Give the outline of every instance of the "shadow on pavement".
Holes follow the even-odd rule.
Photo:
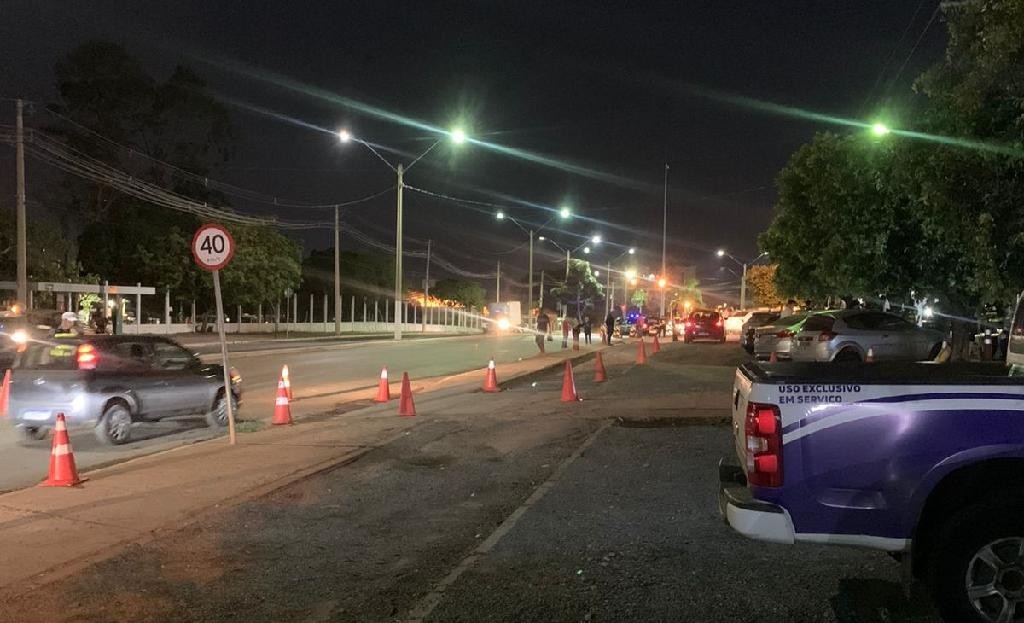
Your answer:
[[[926,599],[914,595],[909,600],[899,583],[877,579],[850,578],[840,580],[837,594],[829,599],[837,622],[842,623],[920,623],[940,621],[937,615]]]

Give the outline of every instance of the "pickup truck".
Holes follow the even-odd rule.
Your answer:
[[[736,372],[731,406],[736,455],[719,462],[720,510],[727,523],[746,537],[784,544],[799,542],[860,546],[889,552],[903,563],[906,578],[923,580],[945,620],[961,622],[1024,621],[1024,377],[1014,373],[1024,361],[1024,314],[1012,334],[1007,365],[984,363],[745,363]]]

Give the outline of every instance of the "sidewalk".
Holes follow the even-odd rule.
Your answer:
[[[513,444],[542,435],[544,427],[611,418],[634,419],[641,425],[650,417],[686,416],[685,408],[715,407],[704,416],[719,417],[728,412],[728,392],[696,390],[678,382],[680,364],[673,362],[673,351],[680,352],[682,345],[665,345],[666,353],[653,356],[648,366],[635,367],[636,342],[602,350],[610,382],[594,384],[594,352],[560,351],[502,366],[497,373],[504,392],[489,395],[479,392],[484,370],[412,383],[419,417],[397,417],[397,401],[353,410],[353,403],[341,403],[339,395],[311,399],[304,412],[317,414],[297,421],[296,425],[239,434],[237,446],[231,448],[224,437],[84,473],[89,480],[81,487],[72,489],[32,488],[0,495],[0,542],[4,543],[5,565],[0,566],[0,603],[70,575],[88,565],[111,556],[130,543],[144,543],[188,526],[206,513],[266,494],[309,476],[358,460],[363,454],[413,433],[419,425],[445,420],[472,423],[475,418],[540,416],[532,425],[516,427],[514,437],[493,440],[497,444]],[[575,359],[575,380],[584,403],[560,403],[561,371],[565,359]]]

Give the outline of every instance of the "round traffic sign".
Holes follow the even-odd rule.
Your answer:
[[[192,243],[192,253],[195,261],[199,267],[209,271],[219,270],[226,266],[232,258],[235,250],[234,241],[227,229],[218,224],[204,224],[196,231]]]

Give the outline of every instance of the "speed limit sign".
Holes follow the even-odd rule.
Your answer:
[[[200,227],[195,233],[192,243],[192,254],[198,266],[208,271],[216,271],[225,267],[232,259],[235,249],[234,241],[229,232],[222,226],[218,224],[207,224]]]

